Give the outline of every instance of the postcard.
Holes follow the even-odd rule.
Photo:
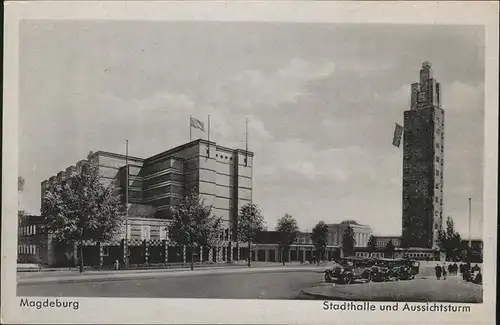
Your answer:
[[[498,141],[498,2],[355,2],[317,1],[221,2],[102,1],[10,2],[5,4],[2,236],[2,321],[14,324],[60,323],[133,324],[137,323],[304,324],[492,324],[496,307],[496,246]]]

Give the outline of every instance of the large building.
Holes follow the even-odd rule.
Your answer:
[[[410,109],[404,112],[404,137],[402,219],[403,219],[402,244],[406,247],[437,248],[437,232],[442,229],[443,217],[443,192],[444,140],[444,112],[442,108],[441,85],[434,77],[430,62],[424,62],[420,71],[420,81],[411,85],[411,104]]]
[[[338,224],[328,224],[329,237],[328,240],[328,245],[335,246],[342,246],[342,237],[347,227],[351,227],[353,230],[356,243],[355,247],[366,247],[368,243],[369,239],[372,234],[372,230],[369,226],[360,224],[355,221],[351,220],[345,220]]]
[[[206,205],[212,205],[214,214],[222,218],[225,229],[221,237],[224,244],[220,253],[222,260],[238,259],[242,252],[235,250],[238,245],[236,236],[237,216],[240,207],[252,201],[252,175],[253,153],[245,150],[227,148],[205,140],[199,139],[147,158],[138,158],[115,153],[99,151],[91,154],[89,158],[98,164],[102,181],[109,184],[113,182],[122,193],[128,192],[129,214],[127,229],[122,231],[122,239],[127,238],[132,252],[135,246],[143,245],[144,240],[157,246],[167,239],[166,226],[172,217],[170,207],[177,205],[184,196],[195,190]],[[41,183],[42,199],[45,192],[50,190],[53,184],[81,168],[82,161],[74,165]],[[104,248],[104,256],[110,255],[109,249]],[[211,251],[204,256],[212,255]]]

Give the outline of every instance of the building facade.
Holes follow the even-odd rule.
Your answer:
[[[400,247],[401,245],[401,236],[375,236],[376,243],[376,247],[379,248],[385,248],[389,242],[390,241],[392,241],[392,243],[394,246],[395,247]]]
[[[286,262],[307,262],[311,263],[318,255],[311,237],[312,233],[308,232],[300,232],[297,237],[296,242],[292,244],[286,252],[283,251],[279,243],[279,232],[275,231],[263,231],[258,233],[252,246],[252,260],[266,262],[282,262],[283,260]],[[341,255],[341,250],[339,246],[327,245],[324,252],[323,259],[328,261],[334,259],[338,259]]]
[[[328,244],[332,246],[342,246],[342,237],[347,227],[351,227],[354,232],[354,236],[356,243],[355,247],[366,247],[368,243],[369,239],[372,234],[372,230],[370,226],[358,224],[357,222],[351,220],[347,220],[337,224],[328,224],[329,237],[328,238]]]
[[[49,257],[48,250],[49,241],[47,235],[43,233],[42,229],[44,220],[41,216],[27,215],[18,216],[18,229],[17,262],[22,264],[33,263],[39,263],[48,264]]]
[[[405,247],[437,248],[437,232],[442,229],[443,219],[443,183],[444,149],[444,112],[442,108],[440,83],[434,78],[430,62],[424,62],[420,71],[420,81],[411,85],[411,108],[404,113],[403,197],[403,209],[402,213],[403,233],[402,240]]]
[[[172,219],[170,208],[178,204],[183,197],[195,191],[206,204],[212,206],[212,212],[223,220],[224,230],[221,236],[222,246],[219,251],[204,252],[205,258],[225,260],[238,259],[243,251],[237,248],[239,244],[236,237],[237,217],[239,209],[252,200],[252,179],[253,153],[245,150],[227,148],[202,139],[199,139],[147,158],[133,157],[115,153],[99,151],[92,154],[88,157],[98,164],[102,183],[107,184],[114,184],[122,194],[128,193],[129,209],[127,227],[122,227],[121,236],[114,242],[106,243],[104,247],[100,247],[102,258],[107,256],[110,250],[106,246],[123,246],[123,240],[127,240],[126,245],[130,247],[129,255],[133,253],[134,247],[168,245],[167,225]],[[42,197],[58,181],[81,169],[83,160],[41,183]],[[186,261],[186,253],[176,251],[176,255],[182,255]],[[160,252],[167,261],[168,247],[165,252]],[[143,256],[152,255],[141,248]],[[196,255],[203,256],[203,247]],[[91,246],[98,243],[87,243]],[[127,195],[121,195],[124,200]]]

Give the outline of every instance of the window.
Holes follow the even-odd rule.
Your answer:
[[[141,228],[141,240],[150,240],[150,226],[148,225],[142,225]]]
[[[129,239],[131,238],[131,226],[129,223],[126,228],[127,236],[128,240]]]
[[[436,143],[436,148],[440,148],[440,147],[439,143]]]
[[[439,170],[436,170],[435,172],[436,176],[439,176],[440,172],[439,174]]]
[[[439,183],[436,183],[435,188],[438,189],[439,189]]]
[[[436,162],[438,162],[439,164],[440,160],[439,156],[436,156]]]
[[[439,197],[436,197],[435,200],[437,204],[439,201]]]
[[[166,240],[167,238],[167,230],[165,226],[160,226],[160,240]]]

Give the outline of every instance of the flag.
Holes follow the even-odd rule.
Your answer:
[[[190,126],[198,129],[204,132],[205,132],[204,123],[199,120],[192,117],[190,117]]]
[[[401,141],[403,133],[403,127],[397,123],[396,123],[395,127],[393,140],[392,144],[397,147],[399,148],[400,146]]]

